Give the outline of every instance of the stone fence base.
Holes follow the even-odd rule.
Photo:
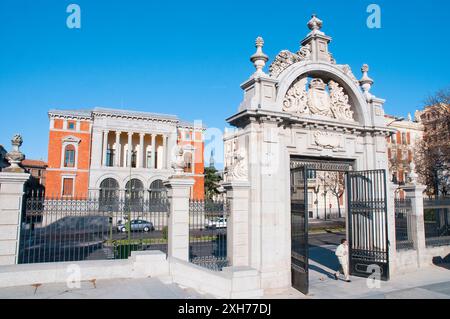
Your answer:
[[[174,283],[194,289],[199,292],[209,294],[219,298],[255,298],[262,297],[263,291],[260,287],[260,277],[257,271],[248,267],[228,267],[219,272],[211,271],[180,259],[172,258],[167,259],[165,253],[158,251],[133,252],[130,258],[126,260],[107,260],[27,264],[0,266],[0,287],[8,287],[32,285],[36,284],[69,283],[74,280],[82,281],[156,277],[163,277]]]
[[[450,246],[442,246],[438,247],[431,247],[423,249],[420,255],[418,254],[416,250],[411,250],[397,251],[396,255],[395,266],[395,275],[401,275],[406,273],[415,271],[421,268],[430,267],[433,263],[433,258],[438,257],[444,258],[450,254]]]

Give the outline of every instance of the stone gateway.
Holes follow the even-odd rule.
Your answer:
[[[388,166],[386,138],[393,131],[386,126],[383,107],[384,100],[375,96],[370,92],[373,82],[368,75],[369,68],[365,64],[361,69],[363,78],[357,80],[349,65],[338,63],[329,51],[330,37],[321,31],[323,22],[314,15],[308,23],[310,31],[295,54],[285,49],[275,57],[266,74],[263,69],[269,58],[263,52],[264,41],[259,37],[256,42],[257,51],[251,58],[257,71],[241,85],[245,95],[237,113],[226,120],[237,129],[224,136],[225,154],[232,154],[226,159],[225,176],[227,182],[249,183],[248,202],[249,207],[248,226],[240,231],[239,248],[248,254],[248,261],[242,258],[242,266],[249,266],[258,270],[261,276],[261,287],[267,292],[281,291],[292,285],[303,292],[307,292],[307,215],[305,209],[306,197],[304,183],[308,169],[320,169],[327,167],[346,173],[346,182],[352,189],[346,199],[348,217],[353,212],[354,219],[347,218],[347,230],[352,252],[351,271],[353,275],[365,276],[369,265],[379,265],[384,273],[384,280],[389,278],[390,251],[387,243],[389,238],[394,236],[393,217],[387,215],[387,207],[393,204],[393,199],[385,194],[389,186],[385,176]],[[306,287],[296,286],[297,279],[296,271],[305,272],[306,278],[300,279]],[[371,204],[362,212],[354,208],[364,201]],[[363,186],[371,192],[359,192]],[[360,232],[364,238],[357,237]]]

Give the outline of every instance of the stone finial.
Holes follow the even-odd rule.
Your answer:
[[[21,162],[25,159],[25,155],[20,151],[20,146],[22,145],[23,141],[21,135],[17,134],[15,135],[14,135],[11,141],[12,149],[13,147],[12,151],[7,153],[5,157],[8,161],[10,165],[10,166],[5,169],[4,170],[4,171],[9,172],[24,172],[24,168],[20,167]]]
[[[257,37],[255,43],[256,50],[255,54],[252,55],[250,59],[253,63],[256,69],[256,74],[264,74],[263,69],[265,65],[268,60],[269,59],[267,55],[263,53],[262,49],[264,45],[264,41],[262,37]]]
[[[174,168],[176,175],[182,175],[184,172],[185,164],[186,166],[184,159],[184,151],[182,147],[178,145],[176,151],[175,157],[175,161],[172,164],[172,168]]]
[[[408,182],[411,184],[417,184],[417,179],[418,175],[415,171],[415,166],[414,162],[411,161],[410,166],[410,172],[408,176]]]
[[[311,33],[323,33],[320,31],[323,25],[323,21],[318,18],[317,18],[316,14],[313,14],[312,17],[307,24],[308,28],[313,32]]]
[[[370,92],[371,86],[372,86],[374,82],[368,75],[369,70],[369,66],[366,64],[364,64],[361,69],[362,75],[363,73],[361,80],[360,78],[359,82],[363,90],[365,96],[368,101],[370,100],[372,96]]]

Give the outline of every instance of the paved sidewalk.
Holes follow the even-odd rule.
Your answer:
[[[333,275],[337,266],[337,261],[334,255],[335,245],[328,245],[326,246],[314,247],[310,249],[310,291],[309,298],[320,299],[327,298],[336,299],[351,298],[396,299],[406,298],[435,299],[450,299],[450,270],[436,266],[431,266],[418,271],[393,277],[389,282],[380,282],[380,288],[369,288],[365,278],[351,277],[352,282],[348,283],[342,280],[334,280]]]
[[[129,279],[99,280],[94,283],[89,281],[81,283],[81,287],[69,289],[65,283],[61,284],[44,284],[40,286],[26,286],[6,288],[0,288],[0,299],[201,299],[212,298],[212,296],[200,294],[191,289],[185,289],[175,284],[168,283],[164,283],[164,279],[152,278],[144,278],[142,279]]]

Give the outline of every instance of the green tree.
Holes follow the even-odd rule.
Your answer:
[[[205,167],[204,172],[204,179],[205,197],[209,199],[213,197],[215,195],[219,193],[218,189],[220,181],[222,180],[215,167]]]

